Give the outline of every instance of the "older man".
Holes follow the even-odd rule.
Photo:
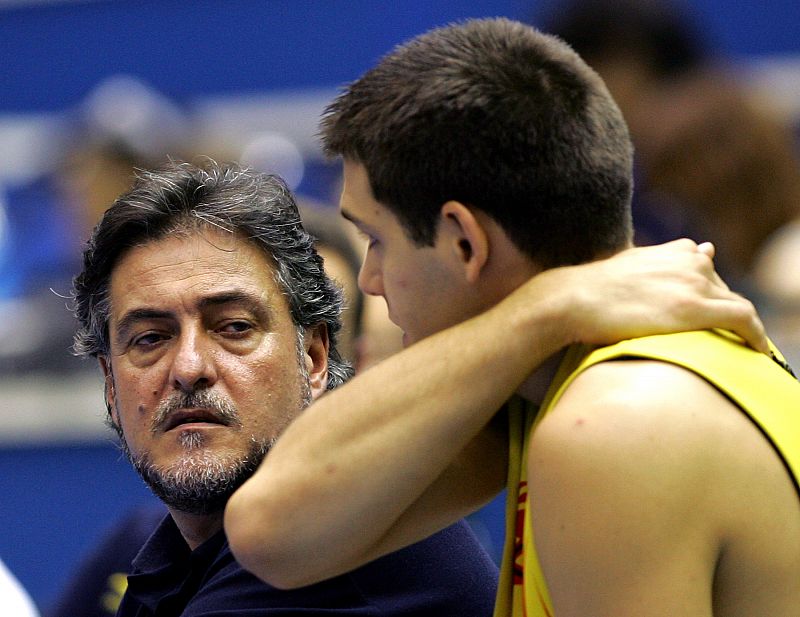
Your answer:
[[[201,167],[181,163],[143,174],[130,191],[116,200],[96,228],[84,256],[84,269],[75,281],[76,312],[82,325],[76,337],[76,350],[98,358],[104,374],[109,420],[132,464],[170,512],[136,557],[118,616],[195,616],[228,613],[239,615],[484,615],[492,608],[497,570],[463,522],[430,539],[336,579],[295,591],[277,590],[244,571],[231,555],[221,522],[228,497],[252,474],[284,428],[313,400],[345,381],[352,371],[336,349],[341,303],[340,292],[323,272],[323,265],[300,221],[294,200],[280,179],[210,162]],[[307,508],[324,509],[326,504],[311,501]]]

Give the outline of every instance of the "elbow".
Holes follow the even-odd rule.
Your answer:
[[[230,549],[239,564],[261,580],[278,589],[292,589],[302,587],[321,580],[309,578],[310,563],[292,552],[291,540],[296,536],[292,531],[274,523],[286,518],[270,515],[264,504],[255,503],[240,489],[230,499],[225,509],[224,526]]]

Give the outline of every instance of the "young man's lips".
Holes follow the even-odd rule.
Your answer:
[[[165,432],[184,425],[201,423],[206,424],[214,424],[226,426],[228,424],[213,411],[208,409],[203,409],[194,408],[190,409],[182,409],[175,412],[171,413],[163,424],[162,429]]]

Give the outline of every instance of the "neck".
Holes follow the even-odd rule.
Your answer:
[[[189,546],[193,551],[223,528],[223,511],[214,513],[201,515],[188,513],[169,508],[170,513],[183,537]]]
[[[545,360],[536,371],[535,371],[521,384],[516,393],[533,404],[539,405],[541,404],[564,356],[566,348],[554,354]]]

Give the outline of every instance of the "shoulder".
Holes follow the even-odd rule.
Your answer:
[[[724,455],[710,451],[709,441],[726,430],[724,425],[741,420],[728,400],[700,377],[684,369],[667,363],[645,360],[607,361],[593,366],[575,378],[559,400],[533,431],[527,464],[531,491],[545,477],[561,486],[581,486],[598,492],[598,498],[612,495],[621,508],[629,498],[634,504],[643,495],[658,490],[670,495],[673,505],[681,496],[690,504],[711,480],[711,458]],[[548,486],[547,494],[565,495],[565,490],[553,492]]]
[[[693,447],[702,445],[710,436],[720,431],[728,431],[743,424],[744,415],[738,407],[701,376],[674,364],[655,360],[626,360],[601,362],[588,368],[576,377],[540,424],[533,437],[538,443],[554,440],[565,440],[560,444],[602,448],[611,445],[616,451],[623,445],[630,448],[646,445],[643,455],[653,450],[649,444],[654,441],[668,445],[683,444],[682,450],[689,454]]]
[[[684,520],[707,529],[722,529],[738,516],[744,517],[754,501],[764,503],[771,488],[777,493],[784,491],[788,476],[779,458],[760,431],[740,408],[699,375],[671,363],[647,360],[620,360],[593,365],[577,377],[532,434],[527,464],[531,491],[541,491],[556,511],[583,499],[585,508],[594,508],[596,500],[606,505],[608,516]]]
[[[182,614],[187,617],[217,614],[221,611],[234,612],[238,615],[280,615],[302,611],[312,612],[326,607],[333,616],[345,606],[366,606],[352,584],[340,577],[302,588],[286,590],[278,589],[262,581],[241,566],[235,559],[226,542],[203,576],[203,582],[188,602]]]
[[[796,580],[799,534],[797,494],[785,466],[766,438],[742,410],[696,373],[665,362],[645,360],[620,360],[593,365],[578,376],[532,433],[527,462],[531,517],[537,557],[546,576],[556,612],[566,614],[644,614],[644,607],[661,603],[665,614],[697,614],[707,608],[710,584],[720,564],[726,564],[731,586],[740,589],[780,589],[786,580]]]
[[[209,572],[205,584],[187,607],[187,614],[201,615],[223,608],[246,615],[248,610],[269,609],[280,615],[282,609],[326,610],[331,614],[348,614],[356,607],[361,607],[361,614],[381,616],[416,614],[436,614],[445,617],[484,615],[491,612],[496,588],[496,568],[467,525],[462,521],[420,542],[376,560],[350,573],[299,589],[280,590],[263,582],[240,566],[226,545],[220,552]]]
[[[562,397],[532,432],[527,463],[532,527],[538,557],[556,610],[568,615],[586,614],[586,606],[594,614],[644,614],[640,605],[628,613],[619,609],[660,589],[673,588],[676,602],[681,597],[692,607],[708,592],[689,582],[708,580],[718,555],[721,504],[726,502],[718,496],[722,453],[711,453],[713,427],[726,413],[728,401],[698,377],[675,366],[650,361],[629,360],[603,363],[590,367],[570,384]],[[670,604],[665,614],[693,613]]]

